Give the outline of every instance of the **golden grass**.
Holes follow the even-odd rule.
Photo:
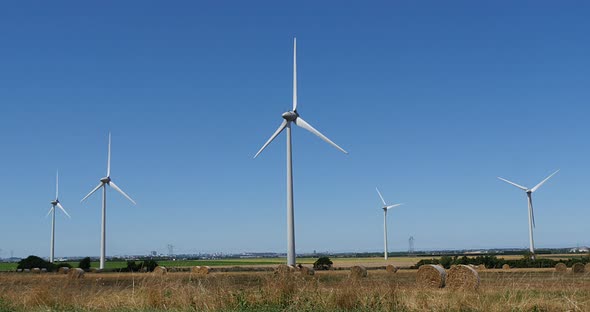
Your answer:
[[[160,276],[138,273],[120,273],[86,274],[84,278],[77,280],[68,279],[66,275],[50,274],[37,275],[20,273],[0,274],[0,311],[156,311],[160,310],[185,311],[493,311],[590,311],[590,274],[556,274],[553,269],[536,270],[518,269],[507,271],[493,269],[480,272],[481,282],[478,292],[445,289],[427,290],[415,286],[416,270],[401,270],[394,274],[389,274],[384,270],[372,270],[366,279],[348,279],[348,271],[318,271],[313,277],[297,274],[276,275],[271,272],[217,273],[196,277],[188,273],[171,273]]]

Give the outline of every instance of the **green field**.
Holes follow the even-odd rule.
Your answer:
[[[180,267],[203,266],[247,266],[270,265],[276,265],[285,263],[287,261],[282,258],[253,258],[251,259],[234,259],[212,260],[198,260],[158,261],[159,265],[167,267]],[[126,267],[126,261],[106,261],[106,269],[118,269]],[[18,263],[0,263],[0,271],[12,271],[16,270]],[[307,264],[311,264],[317,259],[313,258],[298,258],[298,263]],[[73,262],[65,262],[73,267],[77,267],[79,263],[75,261]],[[92,262],[90,267],[99,268],[99,262]]]

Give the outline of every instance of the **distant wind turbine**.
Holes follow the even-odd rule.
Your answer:
[[[391,205],[387,205],[386,202],[383,197],[378,188],[376,186],[376,190],[383,203],[383,207],[382,208],[384,212],[384,259],[387,260],[388,258],[388,244],[387,225],[387,212],[389,209],[403,205],[402,203]]]
[[[294,218],[293,184],[292,167],[292,155],[291,132],[291,123],[292,123],[314,134],[344,153],[348,154],[346,151],[337,145],[301,118],[297,110],[297,81],[296,58],[296,37],[294,41],[293,68],[293,106],[292,110],[282,114],[283,121],[276,131],[262,147],[254,157],[255,158],[285,129],[287,129],[287,220],[288,234],[287,265],[295,265],[295,260],[296,256],[295,249]]]
[[[528,203],[528,209],[529,231],[530,246],[529,248],[534,260],[535,249],[534,251],[533,227],[535,227],[535,222],[533,206],[532,201],[532,194],[537,190],[547,181],[554,175],[560,171],[557,170],[531,189],[528,188],[515,183],[500,177],[497,178],[508,183],[526,192]]]
[[[53,263],[54,261],[54,256],[55,234],[55,209],[56,207],[60,209],[68,218],[71,218],[64,208],[61,204],[58,198],[59,192],[59,180],[58,171],[56,174],[56,193],[55,198],[51,203],[51,207],[47,215],[52,214],[52,224],[51,235],[50,258],[50,262]]]
[[[106,251],[106,188],[107,185],[111,187],[121,194],[135,205],[137,203],[124,192],[111,180],[110,175],[111,153],[111,134],[109,133],[108,151],[107,168],[107,173],[106,177],[101,178],[99,185],[87,194],[81,201],[82,202],[94,193],[101,188],[103,188],[102,207],[102,216],[101,239],[100,262],[99,269],[104,269],[105,265]]]

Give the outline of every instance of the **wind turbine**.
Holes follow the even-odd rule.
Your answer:
[[[106,195],[107,185],[111,187],[121,194],[135,205],[137,203],[124,192],[111,180],[110,175],[111,151],[111,134],[109,133],[108,151],[107,168],[107,173],[106,177],[101,178],[100,183],[81,200],[81,203],[94,193],[101,188],[103,188],[102,205],[102,216],[101,239],[100,262],[99,269],[104,269],[105,265],[106,251]]]
[[[529,248],[532,255],[533,260],[534,258],[534,246],[533,231],[533,227],[535,227],[535,223],[533,206],[532,201],[532,194],[537,190],[548,180],[560,170],[557,170],[532,188],[528,188],[515,183],[500,177],[497,178],[508,183],[526,192],[528,203],[528,209],[529,231],[530,246]]]
[[[329,139],[301,118],[297,110],[297,81],[296,58],[296,38],[294,38],[293,71],[293,102],[292,110],[282,114],[283,121],[279,127],[275,132],[256,154],[254,157],[255,158],[285,129],[287,129],[287,196],[287,237],[288,241],[287,258],[287,265],[295,265],[295,260],[296,256],[295,249],[294,218],[293,184],[292,165],[291,123],[292,123],[314,134],[344,153],[349,154],[347,152]]]
[[[59,181],[58,172],[56,174],[56,193],[55,198],[51,203],[51,207],[47,215],[52,214],[52,224],[51,235],[50,258],[50,262],[53,263],[54,261],[54,255],[55,233],[55,209],[56,207],[60,209],[68,218],[71,218],[64,208],[61,204],[58,198],[59,185]]]
[[[387,205],[382,195],[377,187],[376,186],[376,190],[383,203],[383,207],[382,208],[384,212],[384,259],[387,260],[388,258],[388,245],[387,226],[387,212],[389,209],[403,205],[402,203],[398,204],[391,205]]]

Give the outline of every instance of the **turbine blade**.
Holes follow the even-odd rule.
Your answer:
[[[515,186],[525,191],[529,190],[525,187],[517,184],[513,182],[507,180],[500,177],[497,178],[499,179],[513,185],[514,186]]]
[[[135,205],[136,205],[136,202],[123,191],[112,181],[111,181],[107,184],[113,188],[125,197]]]
[[[47,217],[50,215],[54,208],[53,204],[52,206],[48,212],[46,216]]]
[[[56,199],[58,198],[59,184],[59,173],[57,170],[56,175],[56,193],[55,197]]]
[[[386,209],[389,209],[397,207],[403,205],[403,203],[401,203],[392,205],[386,207]]]
[[[531,190],[531,192],[534,192],[548,180],[554,175],[560,171],[558,170],[556,171],[549,176],[534,187]]]
[[[111,159],[111,133],[109,132],[108,150],[107,168],[107,177],[110,177],[110,173]]]
[[[383,203],[384,206],[386,206],[386,203],[382,195],[376,186],[376,190]]]
[[[82,203],[85,200],[94,193],[101,187],[105,184],[101,182],[100,183],[100,184],[96,187],[81,200]]]
[[[300,117],[297,117],[294,121],[296,125],[309,131],[319,137],[326,142],[330,144],[341,151],[346,154],[348,154],[348,152],[343,149],[336,144],[321,133]]]
[[[275,132],[270,138],[262,147],[256,154],[254,157],[255,158],[274,140],[285,128],[287,125],[287,120],[283,120],[283,121],[276,131]]]
[[[69,217],[67,218],[71,218],[71,216],[69,215],[61,204],[61,203],[58,202],[57,205],[57,207],[61,209],[64,214],[65,214]]]
[[[296,38],[294,38],[294,43],[293,62],[293,111],[297,111],[297,72],[296,53]]]

